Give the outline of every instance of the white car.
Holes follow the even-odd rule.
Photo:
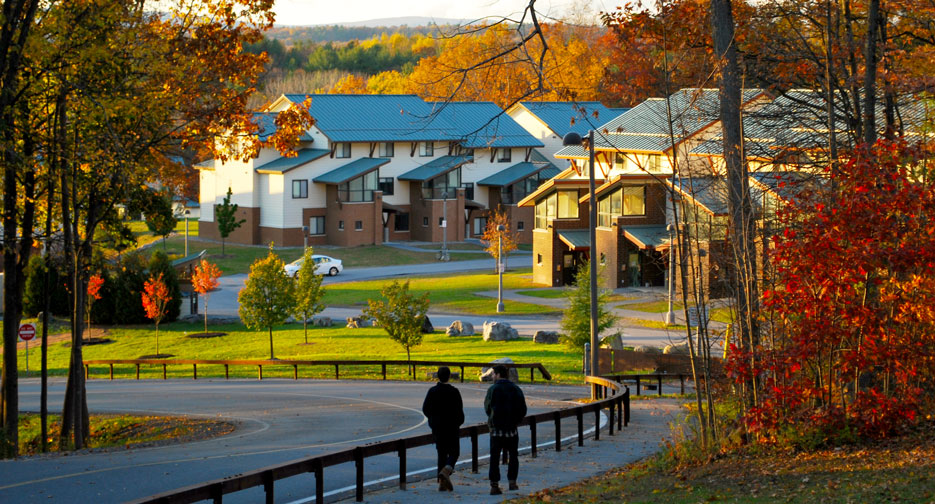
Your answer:
[[[342,261],[328,256],[320,255],[313,255],[312,258],[315,264],[315,268],[314,273],[322,275],[326,274],[330,276],[335,276],[343,270]],[[303,257],[284,266],[286,274],[291,277],[295,277],[303,262]]]

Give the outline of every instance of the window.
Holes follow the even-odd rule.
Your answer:
[[[423,199],[441,199],[448,198],[453,199],[457,196],[456,189],[461,186],[461,173],[460,167],[422,183],[422,195]]]
[[[292,196],[294,199],[303,198],[308,198],[308,180],[292,180]]]
[[[309,235],[323,235],[326,233],[325,228],[325,216],[315,216],[309,218]]]
[[[338,229],[342,231],[344,230],[344,222],[343,220],[339,220],[338,225]]]
[[[356,220],[355,223],[355,230],[359,231],[363,229],[363,225],[361,220]]]
[[[373,193],[378,187],[378,171],[376,170],[360,176],[342,184],[338,184],[338,196],[340,201],[345,202],[366,202],[373,201]]]
[[[341,142],[335,144],[335,152],[334,157],[339,158],[347,158],[351,157],[351,144],[348,142]]]
[[[397,213],[394,220],[394,231],[409,231],[409,217],[410,217],[408,213]]]
[[[524,231],[524,221],[518,221],[516,227],[517,231]]]
[[[625,186],[623,189],[623,202],[622,215],[645,215],[645,186]]]
[[[391,142],[383,142],[379,144],[379,149],[378,151],[379,157],[389,158],[394,157],[394,144]]]
[[[511,162],[511,149],[507,148],[498,148],[497,151],[497,159],[496,157],[497,162]]]
[[[600,265],[605,265],[606,263],[606,257],[605,253],[601,253],[600,256]]]
[[[516,204],[528,195],[536,190],[540,184],[539,174],[534,174],[520,181],[510,185],[501,190],[501,202],[504,204]]]
[[[461,185],[465,190],[465,199],[469,200],[473,200],[474,198],[474,183],[464,183]]]
[[[535,229],[546,229],[550,220],[557,218],[560,219],[573,219],[578,218],[578,195],[577,191],[571,190],[556,191],[537,203],[535,209]]]
[[[615,153],[614,159],[613,168],[617,170],[623,171],[626,167],[626,157],[621,153]]]
[[[434,156],[434,142],[421,142],[419,148],[419,153],[420,157],[430,157]]]
[[[578,191],[557,191],[557,218],[578,218]]]
[[[487,225],[487,221],[486,217],[474,218],[474,228],[473,235],[478,236],[483,235],[486,229]]]
[[[383,192],[384,196],[389,196],[394,194],[394,177],[379,177],[378,188]]]
[[[423,227],[428,227],[429,223],[429,218],[427,217],[423,217]]]
[[[661,172],[661,155],[655,154],[657,155],[647,155],[646,170],[652,173]]]
[[[445,220],[443,217],[439,217],[438,219],[438,223],[439,227],[445,227]]]
[[[621,215],[621,190],[614,190],[612,193],[600,199],[598,205],[598,227],[610,227],[614,220],[614,218]]]
[[[542,254],[537,254],[537,265],[542,265]]]

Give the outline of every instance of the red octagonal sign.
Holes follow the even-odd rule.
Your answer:
[[[20,325],[18,332],[19,338],[24,341],[28,341],[34,338],[36,334],[36,328],[34,324],[28,323],[24,323]]]

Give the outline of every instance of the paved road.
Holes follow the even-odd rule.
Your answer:
[[[94,381],[88,383],[89,408],[94,412],[133,412],[167,415],[205,416],[233,421],[240,426],[234,434],[200,442],[141,449],[83,453],[67,456],[32,457],[0,462],[0,501],[6,504],[44,502],[121,502],[192,484],[380,440],[392,439],[429,432],[419,408],[429,384],[421,382],[246,380],[220,381]],[[568,406],[566,400],[587,395],[585,387],[523,385],[532,413]],[[292,478],[276,484],[276,502],[306,501],[314,491],[313,476]],[[478,383],[456,384],[463,395],[467,423],[483,422],[482,404],[487,385]],[[325,470],[326,490],[334,497],[345,496],[355,477],[352,463]],[[395,456],[369,458],[365,470],[368,481],[392,477],[398,463]],[[409,452],[409,467],[414,481],[434,465],[434,450],[430,446]],[[38,410],[38,380],[28,378],[20,383],[21,406],[24,411]],[[642,444],[630,446],[629,457],[644,456],[654,450],[661,434]],[[664,433],[665,424],[649,415],[635,415],[635,424]],[[260,491],[247,491],[225,498],[225,502],[261,502]],[[51,380],[50,406],[60,406],[64,380]],[[523,481],[534,481],[532,467],[525,461]],[[553,438],[548,425],[541,425],[540,441]],[[635,409],[657,408],[649,401],[635,401]],[[539,488],[554,481],[550,475],[542,474]],[[470,455],[470,443],[464,439],[461,454]],[[564,433],[574,433],[573,423],[563,425]],[[586,469],[589,465],[579,458],[572,464]],[[481,453],[486,453],[487,439],[480,440]],[[542,471],[562,471],[566,469],[543,467]],[[398,499],[384,494],[379,499]]]

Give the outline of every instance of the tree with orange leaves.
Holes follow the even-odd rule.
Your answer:
[[[499,266],[501,260],[500,255],[507,257],[510,252],[518,248],[518,233],[511,228],[510,220],[506,211],[500,208],[489,214],[486,227],[482,238],[487,244],[485,251],[493,257]],[[497,230],[502,225],[503,230]]]
[[[221,274],[220,270],[215,264],[203,259],[202,259],[199,265],[195,266],[192,276],[192,282],[193,290],[201,295],[204,300],[204,332],[207,333],[207,315],[208,299],[211,291],[217,288],[219,283],[218,278]]]
[[[104,283],[103,277],[99,274],[94,274],[89,278],[87,290],[88,303],[87,304],[88,338],[91,338],[91,311],[94,301],[101,299],[100,290]]]
[[[159,349],[158,326],[167,313],[167,305],[171,298],[168,287],[164,281],[162,273],[157,276],[152,276],[144,282],[144,289],[141,295],[143,306],[147,317],[151,319],[155,322],[156,332],[156,356],[159,357]]]

